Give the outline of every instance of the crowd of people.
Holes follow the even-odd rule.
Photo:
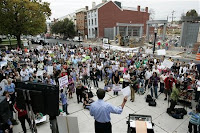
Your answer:
[[[104,90],[109,91],[114,90],[112,95],[117,95],[120,90],[115,88],[121,85],[121,89],[130,86],[131,92],[131,101],[135,102],[135,93],[142,95],[149,90],[152,97],[156,99],[159,98],[159,92],[165,94],[165,99],[163,99],[171,102],[170,108],[172,112],[180,97],[186,92],[187,99],[193,100],[193,97],[188,92],[193,91],[195,95],[194,99],[197,103],[199,101],[200,91],[198,89],[200,86],[200,70],[199,65],[194,63],[193,60],[186,62],[182,62],[177,59],[173,60],[170,56],[169,58],[164,56],[158,57],[140,52],[136,53],[132,53],[94,47],[87,47],[63,44],[64,45],[44,46],[39,46],[34,49],[26,49],[24,50],[20,49],[1,51],[0,56],[1,61],[0,78],[1,85],[0,94],[6,96],[8,102],[10,106],[11,113],[11,117],[6,123],[7,127],[12,131],[13,112],[18,111],[23,130],[26,133],[25,118],[29,121],[26,110],[18,109],[15,100],[15,83],[21,81],[25,81],[55,85],[59,85],[59,78],[68,75],[68,86],[60,89],[60,95],[63,111],[69,114],[67,105],[69,100],[75,95],[77,96],[77,103],[83,103],[84,108],[89,109],[94,100],[91,98],[93,94],[89,91],[92,84],[97,89],[99,89],[99,82],[103,81],[105,85]],[[167,67],[162,63],[166,60],[174,63],[171,68]],[[8,130],[1,127],[0,128],[0,133]],[[49,70],[51,65],[52,70]],[[197,123],[191,123],[194,125]],[[199,115],[198,113],[194,113]]]

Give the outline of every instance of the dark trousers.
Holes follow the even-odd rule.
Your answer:
[[[104,123],[100,123],[96,121],[95,122],[95,133],[112,133],[112,126],[110,122]]]
[[[199,101],[200,93],[200,91],[197,91],[197,87],[195,90],[195,100],[198,101]]]
[[[102,70],[100,70],[100,72],[101,82],[103,80],[102,77]]]
[[[66,114],[68,113],[68,104],[67,103],[61,106],[63,106],[63,111],[67,113]]]
[[[88,77],[89,76],[85,75],[83,77],[83,81],[84,85],[87,84],[88,84],[88,79],[87,81]]]
[[[99,79],[93,79],[94,87],[98,87],[98,81],[97,80]]]
[[[191,131],[195,131],[193,133],[198,133],[200,132],[197,132],[197,125],[193,124],[190,122],[189,123],[188,127],[189,129],[189,133],[191,133],[193,132]],[[192,129],[193,129],[194,130],[192,130]]]
[[[163,93],[164,91],[164,83],[161,83],[160,81],[160,88],[159,92]]]
[[[127,82],[123,81],[122,88],[124,88],[128,86],[129,86],[129,82]]]
[[[22,116],[18,118],[20,122],[24,133],[26,133],[25,118],[29,124],[30,127],[31,122],[29,118],[28,119],[28,115],[24,115],[26,116]]]
[[[148,85],[148,81],[150,80],[145,80],[145,90],[146,92],[146,88]]]
[[[80,102],[82,102],[82,94],[80,93],[81,94],[77,93],[77,100],[78,104]]]
[[[171,100],[170,109],[172,111],[174,111],[174,109],[177,103],[175,102],[177,101]]]

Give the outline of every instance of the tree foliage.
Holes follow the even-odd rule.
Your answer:
[[[193,9],[189,11],[186,13],[186,17],[187,16],[197,17],[198,15],[198,14],[195,9]]]
[[[55,23],[51,26],[51,32],[57,34],[59,33],[62,34],[67,37],[73,37],[75,34],[75,30],[74,26],[75,28],[73,21],[72,21],[67,18],[61,21],[59,21]]]
[[[42,2],[41,0],[0,0],[0,33],[3,34],[9,34],[17,36],[18,46],[21,47],[20,37],[22,34],[25,35],[36,35],[45,32],[46,28],[46,20],[51,14],[51,10],[49,7],[50,4],[46,2]]]

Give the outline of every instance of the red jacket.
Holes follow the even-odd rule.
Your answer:
[[[15,102],[14,107],[18,112],[18,117],[21,117],[27,115],[27,111],[25,110],[20,109],[17,107],[17,106]],[[21,110],[23,111],[21,112],[20,110]]]
[[[173,82],[174,83],[176,83],[176,80],[173,78],[171,78],[167,77],[167,79],[166,77],[164,81],[165,85],[165,89],[170,90],[168,89],[172,89]]]

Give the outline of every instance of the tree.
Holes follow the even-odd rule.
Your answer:
[[[51,14],[51,10],[49,7],[50,4],[46,2],[42,2],[41,0],[0,0],[0,33],[7,34],[15,35],[17,39],[17,46],[22,47],[20,38],[22,34],[25,35],[36,35],[42,33],[46,30],[46,20]]]
[[[187,16],[197,17],[198,15],[198,14],[195,9],[193,9],[189,11],[186,13],[186,17]]]
[[[59,21],[55,23],[51,26],[51,32],[57,34],[59,33],[64,35],[66,37],[73,37],[75,34],[75,30],[74,26],[75,28],[73,21],[72,21],[67,18],[61,21]]]

